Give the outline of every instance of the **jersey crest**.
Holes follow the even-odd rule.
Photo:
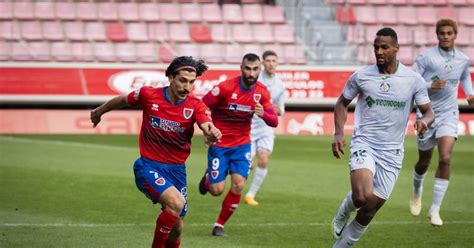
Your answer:
[[[261,94],[254,94],[253,97],[254,100],[257,104],[259,102],[261,98]]]
[[[194,109],[188,108],[183,108],[183,116],[187,119],[188,119],[193,115]]]

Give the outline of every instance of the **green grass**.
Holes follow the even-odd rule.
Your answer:
[[[117,136],[57,135],[47,136],[34,135],[30,136],[0,136],[0,247],[149,247],[159,206],[153,205],[136,189],[133,178],[132,165],[138,155],[137,136]],[[279,136],[277,140],[274,154],[271,159],[269,175],[257,197],[260,202],[259,207],[250,207],[242,204],[226,225],[227,238],[215,238],[210,235],[212,226],[217,217],[223,197],[200,196],[198,192],[197,184],[205,168],[206,154],[201,137],[195,137],[192,154],[187,162],[188,178],[189,211],[185,220],[182,247],[330,247],[333,242],[329,224],[336,210],[349,188],[348,155],[341,160],[334,159],[330,151],[331,137],[299,137]],[[359,247],[472,247],[474,226],[474,186],[473,181],[474,137],[461,137],[454,147],[451,180],[441,213],[446,225],[440,228],[433,228],[425,216],[430,203],[435,165],[431,166],[425,183],[424,208],[421,217],[412,217],[409,213],[407,202],[411,191],[411,177],[413,165],[418,157],[414,137],[407,137],[404,167],[390,199],[380,211],[358,244]],[[437,153],[432,160],[437,161]]]

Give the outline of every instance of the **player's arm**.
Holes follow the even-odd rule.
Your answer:
[[[462,74],[460,79],[461,83],[461,85],[465,94],[467,97],[467,101],[470,106],[474,106],[474,95],[472,87],[472,82],[468,66],[466,66],[466,67]]]
[[[342,94],[338,99],[335,106],[334,114],[334,118],[335,130],[334,139],[332,145],[332,150],[333,154],[336,158],[340,159],[342,154],[344,154],[345,141],[344,138],[344,126],[347,120],[348,110],[349,103],[353,100],[346,99]]]
[[[431,106],[431,102],[426,104],[418,105],[418,108],[422,114],[422,117],[417,119],[414,124],[414,128],[417,133],[419,134],[423,134],[434,121],[435,120],[435,116]]]
[[[264,108],[260,103],[256,103],[255,108],[255,114],[264,120],[264,121],[268,126],[273,127],[277,127],[278,125],[278,117],[273,107],[269,108]]]
[[[98,107],[94,109],[90,112],[90,117],[92,124],[93,122],[93,127],[96,127],[97,125],[101,120],[101,116],[106,113],[112,110],[127,106],[129,106],[128,100],[128,96],[126,95],[120,95],[111,99]]]
[[[277,115],[278,116],[282,116],[285,111],[284,106],[284,88],[283,91],[276,97],[274,102],[273,105],[275,111]]]
[[[221,131],[217,128],[216,128],[212,122],[208,121],[208,122],[201,123],[199,126],[205,136],[206,140],[206,144],[207,143],[210,145],[212,145],[219,141],[222,137],[222,135]]]

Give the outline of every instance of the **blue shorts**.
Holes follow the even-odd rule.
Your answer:
[[[165,164],[141,157],[136,160],[133,167],[135,176],[136,185],[140,191],[144,193],[154,204],[158,203],[161,195],[164,191],[170,187],[175,187],[185,197],[185,205],[180,215],[183,218],[187,212],[187,191],[186,184],[187,186],[185,164]]]
[[[225,180],[228,174],[236,173],[246,178],[248,177],[250,171],[251,165],[251,144],[249,143],[243,145],[227,148],[212,146],[208,149],[208,164],[209,180],[210,184],[218,183]]]

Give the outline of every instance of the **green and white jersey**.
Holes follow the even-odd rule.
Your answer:
[[[354,130],[352,138],[352,144],[359,143],[365,144],[376,150],[390,150],[403,149],[403,143],[410,112],[412,110],[414,100],[417,105],[430,103],[424,81],[419,74],[399,63],[397,71],[393,74],[380,74],[377,65],[372,65],[364,67],[352,74],[346,84],[342,94],[346,99],[351,100],[358,96],[358,99],[355,110]]]
[[[469,58],[457,49],[447,52],[436,46],[435,46],[428,49],[417,57],[413,69],[421,75],[426,82],[425,84],[428,89],[428,94],[431,101],[433,110],[438,121],[439,120],[444,119],[445,116],[452,116],[454,111],[455,115],[458,111],[458,105],[457,101],[459,80],[466,95],[472,95],[472,83],[469,68]],[[442,79],[447,81],[444,89],[431,89],[432,82],[438,79]]]

